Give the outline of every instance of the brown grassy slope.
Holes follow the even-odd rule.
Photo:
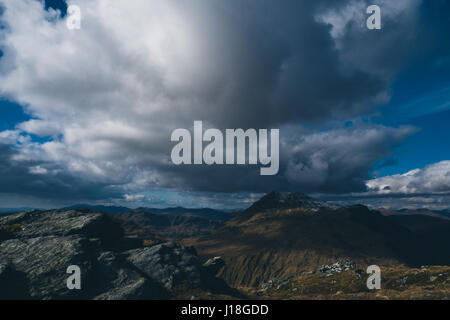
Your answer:
[[[377,264],[381,266],[390,266],[411,262],[413,254],[410,250],[413,242],[411,231],[394,223],[376,211],[370,211],[362,205],[338,209],[322,208],[317,211],[306,208],[271,210],[258,213],[241,215],[230,221],[212,235],[188,239],[183,242],[196,247],[201,256],[222,256],[227,264],[220,274],[231,286],[257,287],[260,283],[275,277],[282,278],[296,275],[315,268],[321,264],[334,262],[342,258],[349,258],[360,264]]]
[[[287,285],[280,289],[274,288],[268,290],[262,294],[255,290],[246,292],[248,295],[262,299],[324,299],[343,300],[366,299],[378,299],[382,300],[395,299],[441,299],[450,300],[450,266],[432,266],[434,267],[417,268],[397,267],[383,268],[381,272],[381,290],[368,290],[366,285],[367,275],[363,273],[361,278],[358,278],[353,270],[348,271],[328,277],[322,277],[317,273],[309,275],[299,276],[291,280]],[[365,266],[361,268],[366,270]]]

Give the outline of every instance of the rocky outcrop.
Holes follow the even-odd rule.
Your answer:
[[[297,192],[285,194],[278,192],[273,191],[267,194],[243,212],[245,216],[252,213],[257,213],[272,210],[290,209],[297,208],[317,208],[321,206],[320,202],[304,194]]]
[[[0,260],[8,262],[11,268],[26,275],[27,281],[28,291],[23,293],[24,297],[33,297],[47,299],[59,297],[63,298],[77,292],[68,291],[66,285],[66,280],[68,276],[66,272],[67,267],[71,265],[78,265],[83,271],[83,273],[89,275],[92,270],[92,263],[87,254],[87,239],[81,236],[75,235],[66,237],[46,236],[42,237],[19,239],[11,239],[0,243]]]
[[[58,210],[52,210],[48,211],[33,211],[9,215],[4,217],[0,218],[0,225],[3,230],[10,231],[10,236],[17,238],[32,238],[42,236],[66,236],[74,234],[81,234],[87,237],[94,237],[99,238],[108,243],[115,239],[121,238],[123,234],[122,229],[107,216],[105,214],[84,210],[75,211],[75,210],[64,211]]]
[[[9,299],[155,299],[183,297],[184,292],[200,289],[206,291],[229,290],[224,282],[216,279],[209,268],[204,266],[193,248],[185,247],[175,243],[165,243],[145,248],[139,239],[124,237],[121,227],[107,215],[87,210],[52,210],[50,211],[33,211],[0,217],[0,298]],[[68,290],[67,285],[68,274],[66,269],[72,265],[80,266],[81,273],[81,290]]]
[[[213,257],[215,258],[208,259],[203,265],[203,267],[207,268],[210,273],[216,275],[225,265],[225,261],[221,258],[223,257]]]
[[[350,260],[343,259],[332,264],[327,264],[319,266],[318,270],[320,274],[321,277],[328,277],[338,273],[344,272],[350,270],[352,270],[356,268],[356,263]]]
[[[126,261],[115,253],[111,251],[106,252],[102,252],[97,259],[99,273],[105,275],[97,281],[96,285],[100,291],[105,291],[95,297],[95,299],[102,300],[122,300],[146,298],[169,298],[170,296],[169,292],[159,283],[155,282],[137,271],[133,265],[127,265]]]
[[[277,290],[284,289],[288,286],[290,282],[293,277],[290,277],[282,279],[276,278],[270,279],[269,281],[262,284],[260,289],[259,292],[265,292],[270,289],[275,289]]]

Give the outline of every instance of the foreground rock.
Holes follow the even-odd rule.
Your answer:
[[[225,265],[226,264],[222,257],[213,257],[215,258],[208,259],[203,265],[203,267],[207,268],[211,274],[212,274],[216,275]]]
[[[190,297],[194,291],[196,296],[206,293],[228,294],[231,290],[211,272],[211,268],[204,267],[193,248],[184,247],[175,243],[167,243],[144,247],[139,239],[129,239],[123,236],[122,228],[106,215],[86,210],[71,210],[65,211],[53,210],[51,211],[35,211],[9,215],[0,218],[0,298],[13,299],[19,298],[32,299],[158,299]],[[69,275],[65,272],[70,265],[77,265],[81,268],[82,290],[68,290],[66,282]]]
[[[259,292],[266,292],[267,290],[275,288],[277,290],[283,289],[287,287],[293,277],[289,277],[289,278],[282,279],[274,278],[262,284]]]
[[[220,289],[222,281],[215,278],[215,273],[207,266],[203,266],[193,247],[184,247],[172,242],[168,242],[150,247],[132,250],[127,252],[127,260],[139,269],[143,273],[156,282],[162,284],[167,290],[172,291],[178,287],[187,283],[194,288],[203,289]]]

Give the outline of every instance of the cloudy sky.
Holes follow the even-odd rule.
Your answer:
[[[273,190],[305,192],[323,198],[342,199],[389,207],[425,206],[436,208],[450,208],[450,42],[450,3],[445,0],[428,1],[414,0],[342,0],[291,1],[209,0],[72,0],[68,1],[0,0],[0,207],[54,207],[83,202],[137,206],[244,207],[263,193]],[[177,128],[192,128],[194,120],[201,120],[209,128],[280,128],[280,170],[277,176],[259,176],[259,166],[174,166],[170,160],[172,131]],[[382,30],[368,30],[366,9],[371,3],[381,6]],[[81,8],[81,30],[69,30],[66,25],[68,3]]]

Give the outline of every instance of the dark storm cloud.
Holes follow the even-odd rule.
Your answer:
[[[215,82],[203,93],[207,98],[210,94],[213,100],[203,100],[207,105],[191,109],[186,117],[206,120],[217,126],[230,127],[263,127],[294,123],[326,122],[331,119],[341,119],[367,112],[386,99],[389,89],[389,79],[382,75],[363,70],[354,66],[342,64],[341,56],[334,39],[330,35],[330,26],[317,21],[316,16],[321,8],[328,6],[339,7],[332,1],[286,1],[281,4],[271,1],[229,1],[225,2],[197,2],[200,24],[211,17],[215,17],[215,22],[210,24],[210,33],[205,33],[204,37],[210,41],[212,48],[206,49],[209,58],[201,72],[207,74],[214,71],[208,70],[208,65],[214,65],[220,73]],[[399,39],[394,39],[389,45],[404,45],[410,41],[406,39],[399,44]],[[363,24],[359,30],[361,36],[366,36],[367,30]],[[346,49],[358,49],[347,44]],[[400,23],[395,27],[408,28]],[[378,44],[370,43],[372,49]],[[384,51],[385,59],[390,55]],[[191,4],[187,10],[193,10]]]
[[[412,133],[413,129],[373,127],[318,132],[318,126],[371,113],[389,100],[391,83],[407,56],[421,45],[416,38],[416,23],[420,1],[376,1],[383,9],[383,31],[367,30],[365,25],[367,1],[187,1],[111,1],[107,6],[97,1],[79,0],[83,15],[82,30],[68,32],[64,21],[52,20],[39,4],[19,0],[5,3],[6,11],[1,20],[10,27],[0,36],[0,48],[6,52],[0,61],[0,92],[23,104],[37,118],[17,126],[21,133],[52,137],[55,141],[38,146],[17,148],[24,159],[46,159],[43,165],[58,168],[60,174],[30,174],[23,162],[3,160],[3,171],[10,169],[18,178],[14,182],[9,174],[10,187],[3,183],[1,189],[50,196],[61,188],[61,197],[70,195],[97,197],[114,195],[114,190],[123,187],[122,192],[138,192],[156,187],[203,191],[257,191],[299,189],[304,191],[341,192],[362,190],[373,164],[390,154],[390,149]],[[281,128],[282,151],[280,173],[275,177],[260,177],[256,167],[214,167],[174,166],[170,161],[170,133],[177,128],[191,128],[194,120],[202,120],[211,128]],[[288,126],[308,126],[309,131],[293,132]]]
[[[275,176],[259,176],[259,166],[183,166],[177,167],[169,165],[160,167],[158,171],[163,173],[167,180],[163,178],[158,181],[163,186],[176,185],[191,190],[225,191],[230,192],[244,191],[267,192],[272,190],[332,193],[340,193],[366,191],[365,181],[370,178],[369,173],[373,168],[374,164],[381,158],[390,156],[392,148],[398,145],[417,130],[411,127],[403,127],[396,129],[380,126],[366,126],[368,127],[343,129],[318,133],[298,135],[286,133],[281,141],[280,152],[280,173]]]
[[[54,199],[60,201],[69,200],[73,201],[105,199],[111,197],[118,197],[120,194],[109,189],[108,185],[84,180],[73,175],[70,175],[64,172],[58,172],[58,168],[54,168],[54,165],[40,161],[17,161],[12,158],[18,153],[9,146],[4,144],[0,144],[0,193],[19,194],[47,199]]]

